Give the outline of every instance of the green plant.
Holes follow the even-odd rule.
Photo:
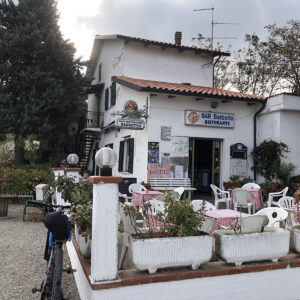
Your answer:
[[[270,181],[274,180],[277,176],[278,171],[281,167],[281,158],[285,157],[285,153],[289,152],[287,145],[281,142],[279,143],[272,140],[266,140],[259,145],[260,146],[255,147],[251,154],[253,158],[257,173],[264,177],[265,179]]]
[[[152,204],[146,203],[141,207],[143,212],[144,219],[148,220],[150,228],[146,235],[136,224],[135,220],[142,217],[142,213],[134,207],[124,205],[124,214],[130,217],[131,223],[135,229],[138,235],[149,238],[156,237],[173,237],[196,236],[201,234],[201,228],[205,218],[204,216],[205,202],[203,202],[201,209],[197,211],[194,210],[189,200],[178,201],[170,192],[165,192],[164,211],[157,213],[155,217],[152,214]],[[150,218],[162,222],[159,231],[152,227],[151,226]]]
[[[71,217],[71,221],[73,225],[77,224],[78,230],[81,235],[87,237],[85,238],[91,237],[92,231],[92,186],[85,184],[81,183],[77,183],[74,187],[71,193],[71,202],[72,204],[69,213]]]
[[[282,162],[277,170],[275,170],[276,176],[280,181],[282,185],[283,186],[285,187],[289,185],[289,181],[292,176],[294,173],[296,167],[292,163],[288,163]]]
[[[51,174],[50,170],[32,169],[19,169],[21,168],[16,169],[7,167],[8,168],[0,168],[0,190],[5,192],[14,193],[27,193],[34,194],[35,190],[35,186],[41,183],[50,183],[52,174]]]
[[[62,177],[60,174],[54,182],[54,186],[58,189],[56,190],[62,194],[62,197],[65,201],[70,203],[73,204],[72,192],[73,192],[76,187],[75,178],[74,178],[70,176],[63,175]]]
[[[25,143],[24,152],[24,158],[31,163],[30,164],[30,165],[36,163],[40,157],[40,155],[38,152],[40,147],[40,143],[37,139],[35,135],[29,135],[29,136]]]
[[[6,139],[6,134],[2,133],[0,133],[0,141],[5,141]]]
[[[233,176],[231,176],[230,179],[234,187],[240,187],[247,183],[252,182],[253,182],[253,179],[249,177],[242,177],[235,175]]]
[[[0,146],[0,167],[8,167],[13,165],[14,161],[14,152],[9,145],[5,144],[5,145]]]
[[[165,209],[163,213],[158,214],[158,218],[164,221],[164,227],[162,228],[162,232],[166,232],[169,237],[195,236],[200,234],[200,229],[202,225],[205,218],[204,216],[205,202],[203,202],[201,209],[197,211],[194,210],[189,200],[185,200],[179,201],[174,198],[170,193],[166,193],[165,198]]]

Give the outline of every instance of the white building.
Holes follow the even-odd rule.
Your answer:
[[[210,182],[219,185],[233,174],[253,177],[251,169],[252,161],[250,153],[255,143],[254,125],[256,113],[267,103],[265,98],[212,88],[213,82],[213,57],[228,56],[228,53],[206,50],[181,45],[180,36],[175,44],[147,40],[118,35],[111,36],[96,36],[91,56],[91,62],[86,75],[94,78],[88,95],[88,117],[90,124],[83,132],[89,137],[94,151],[85,150],[89,153],[94,154],[97,149],[109,145],[118,153],[119,163],[113,170],[113,174],[117,176],[136,178],[138,182],[147,181],[149,172],[156,177],[190,177],[193,185],[200,191],[207,192]],[[129,109],[138,109],[144,117],[130,115],[124,118],[125,103]],[[94,155],[89,156],[88,167],[94,174],[98,172],[93,161]],[[146,125],[140,130],[124,128],[125,123],[129,126],[143,126],[143,119]],[[94,113],[100,114],[100,121],[94,119]],[[230,150],[234,144],[234,149]]]
[[[295,174],[300,174],[300,158],[299,131],[296,129],[300,128],[300,100],[299,96],[285,93],[271,97],[268,100],[265,109],[260,114],[258,118],[258,144],[266,140],[271,139],[278,142],[282,142],[288,145],[290,152],[286,154],[286,161],[292,163],[296,166]]]

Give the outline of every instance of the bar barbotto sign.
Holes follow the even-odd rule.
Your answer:
[[[195,111],[185,111],[185,125],[204,126],[217,127],[230,128],[234,128],[235,122],[235,118],[234,114],[224,113],[207,112]]]

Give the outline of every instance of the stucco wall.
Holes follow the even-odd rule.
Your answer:
[[[265,109],[258,117],[258,144],[267,139],[271,139],[279,142],[283,142],[288,145],[290,151],[287,155],[286,161],[292,163],[296,166],[295,174],[300,174],[300,141],[299,137],[300,119],[300,97],[292,95],[283,94],[269,98]]]
[[[146,47],[141,43],[133,42],[129,42],[125,47],[124,57],[125,63],[124,75],[130,77],[136,78],[179,83],[187,82],[196,85],[200,85],[210,87],[212,86],[212,69],[211,58],[205,54],[196,54],[192,51],[186,51],[180,52],[176,49],[170,48],[163,49],[158,46],[150,45]]]

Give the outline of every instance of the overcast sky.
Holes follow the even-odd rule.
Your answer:
[[[288,20],[300,18],[300,0],[84,0],[58,0],[58,8],[61,14],[60,24],[63,36],[74,42],[79,56],[83,55],[85,59],[89,58],[95,34],[120,34],[168,42],[174,42],[174,31],[182,31],[183,35],[182,41],[183,45],[197,45],[197,41],[191,41],[199,33],[210,38],[211,32],[211,11],[201,12],[194,12],[193,9],[208,8],[214,7],[214,16],[215,22],[230,22],[237,23],[241,25],[215,25],[215,37],[236,37],[232,40],[216,40],[226,47],[230,44],[236,50],[242,47],[245,34],[254,32],[261,37],[265,37],[264,25],[275,23],[280,26],[284,25]]]

